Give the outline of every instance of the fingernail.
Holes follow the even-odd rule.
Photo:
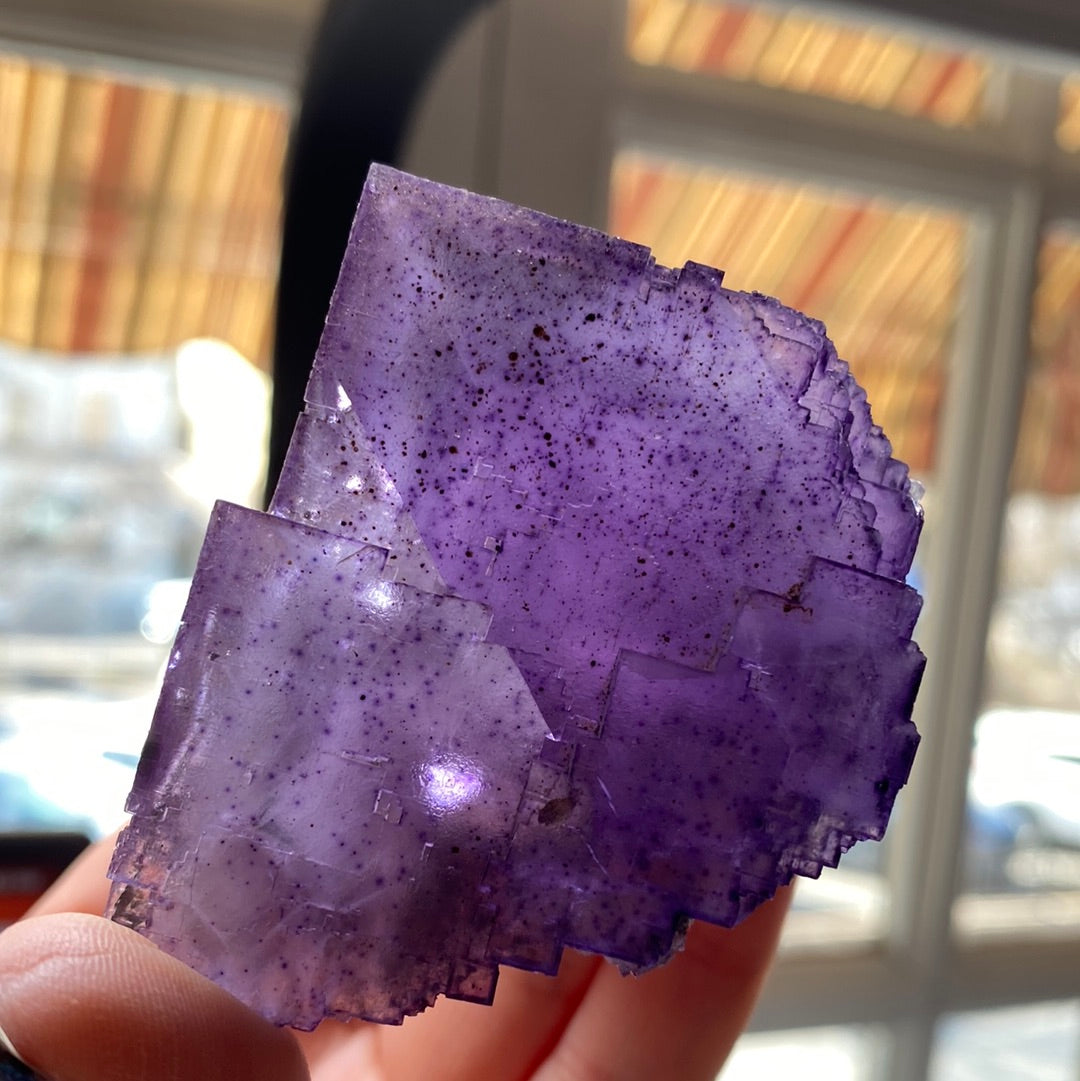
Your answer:
[[[18,1057],[10,1040],[0,1027],[0,1081],[46,1081],[45,1078],[27,1065]]]

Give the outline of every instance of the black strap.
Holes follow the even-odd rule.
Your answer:
[[[303,406],[303,392],[321,332],[351,223],[369,165],[373,160],[396,165],[413,106],[439,57],[468,16],[491,0],[329,0],[312,48],[299,114],[292,134],[286,183],[274,359],[274,387],[267,494],[272,492],[281,468],[295,421]]]

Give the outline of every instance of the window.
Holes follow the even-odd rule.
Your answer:
[[[877,414],[926,487],[927,528],[916,574],[928,600],[917,636],[930,660],[917,717],[925,742],[884,845],[857,847],[834,873],[804,887],[774,976],[730,1076],[764,1075],[790,1060],[804,1073],[882,1081],[937,1081],[992,1074],[989,1058],[1046,1064],[1045,1078],[1077,1075],[1076,973],[1080,971],[1080,844],[1048,826],[1075,824],[1078,640],[1080,261],[1080,75],[1000,45],[990,48],[891,16],[845,23],[837,6],[683,0],[506,0],[484,12],[446,58],[417,112],[405,157],[407,167],[653,243],[662,262],[696,257],[726,268],[730,284],[771,291],[823,318],[866,384]],[[0,141],[1,338],[0,482],[43,467],[26,411],[75,365],[19,350],[101,350],[141,401],[158,394],[154,432],[138,433],[147,457],[196,447],[183,436],[203,398],[187,394],[209,353],[172,353],[186,335],[223,337],[257,364],[264,355],[276,188],[253,185],[246,155],[259,146],[267,176],[283,147],[287,92],[241,102],[206,78],[105,77],[77,64],[31,63],[14,51],[0,63],[0,132],[31,103],[55,119]],[[59,643],[82,696],[115,702],[130,676],[149,686],[184,569],[180,556],[138,550],[139,517],[112,514],[96,551],[136,552],[155,572],[111,607],[126,634]],[[5,731],[30,732],[57,709],[55,633],[42,629],[3,641]],[[57,524],[89,512],[54,479],[15,518],[20,544],[62,537]],[[101,397],[89,362],[78,377],[79,433],[108,460],[125,398]],[[120,177],[72,183],[94,160],[123,99],[133,128],[147,124]],[[215,47],[202,54],[233,78],[249,64],[271,79],[269,20],[260,31],[257,58]],[[129,301],[92,327],[72,317],[71,296],[88,287]],[[200,55],[181,33],[146,42],[141,56],[160,61]],[[210,153],[210,139],[230,124],[249,133],[246,154]],[[103,762],[120,768],[133,753],[130,734],[117,733]],[[161,173],[165,144],[191,148]],[[30,684],[13,697],[14,664]],[[174,117],[163,137],[151,114]],[[280,77],[293,74],[300,36]],[[79,585],[105,586],[82,568]],[[70,569],[82,556],[59,550]],[[12,702],[26,721],[11,725]]]

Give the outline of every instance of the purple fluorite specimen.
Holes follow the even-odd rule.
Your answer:
[[[797,873],[814,876],[858,839],[880,837],[918,741],[909,716],[924,660],[910,638],[920,600],[904,583],[922,521],[906,475],[820,325],[766,297],[724,290],[719,272],[693,263],[678,271],[656,266],[647,249],[527,210],[376,167],[366,186],[288,460],[269,516],[220,504],[212,521],[114,861],[111,912],[278,1022],[309,1028],[328,1014],[395,1022],[443,994],[490,1002],[499,963],[553,973],[565,945],[602,954],[635,971],[666,960],[692,917],[732,925]]]

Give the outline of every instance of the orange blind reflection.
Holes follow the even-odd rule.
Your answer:
[[[21,346],[64,352],[132,353],[166,349],[192,337],[217,336],[263,367],[268,363],[279,237],[280,178],[288,125],[286,110],[276,104],[207,88],[181,87],[162,82],[134,83],[109,74],[69,71],[56,65],[0,56],[0,338]]]
[[[948,127],[971,126],[983,118],[990,65],[976,54],[933,47],[906,33],[847,25],[795,10],[785,12],[709,0],[627,0],[627,54],[638,63],[743,80],[917,117]]]
[[[743,178],[630,152],[617,157],[612,179],[611,228],[621,236],[650,245],[660,263],[679,265],[689,259],[724,268],[729,287],[763,292],[824,321],[840,352],[868,392],[875,419],[887,432],[899,457],[924,477],[933,471],[937,430],[966,251],[965,218],[923,204],[904,204],[765,179]]]
[[[1033,303],[1030,367],[1012,475],[1013,489],[1064,495],[1080,494],[1080,227],[1059,225],[1045,235],[1040,252],[1038,282]]]

